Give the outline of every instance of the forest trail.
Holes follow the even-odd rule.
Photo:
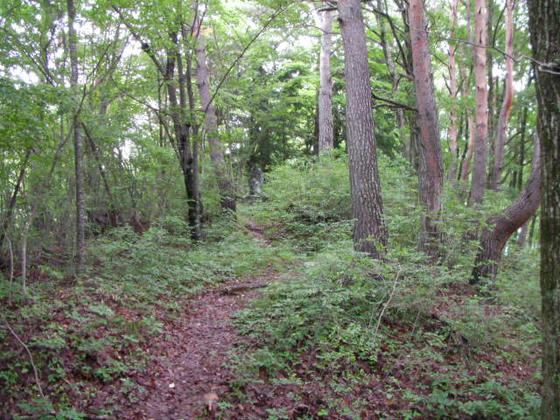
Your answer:
[[[222,397],[230,391],[230,384],[236,379],[233,370],[227,366],[230,352],[243,340],[231,322],[232,316],[246,307],[249,302],[259,296],[260,289],[279,279],[283,273],[271,271],[248,278],[235,279],[190,300],[184,310],[184,316],[166,324],[161,335],[162,341],[154,342],[148,351],[155,358],[153,364],[146,370],[139,382],[146,388],[145,399],[130,406],[122,416],[126,418],[161,419],[183,419],[212,418]],[[271,246],[259,226],[250,221],[248,227],[254,237],[265,247]]]

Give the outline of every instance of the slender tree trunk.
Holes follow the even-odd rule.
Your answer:
[[[375,13],[380,35],[380,40],[384,55],[384,59],[392,79],[392,93],[396,94],[401,76],[396,69],[395,61],[387,41],[387,37],[386,20],[379,14]],[[407,160],[411,161],[412,154],[410,148],[410,140],[407,140],[405,126],[405,117],[404,110],[398,106],[395,110],[395,117],[403,150],[403,154]],[[387,14],[387,8],[386,1],[381,0],[377,0],[377,9],[383,13]]]
[[[491,178],[490,174],[492,173],[494,153],[493,146],[493,142],[490,141],[494,131],[494,124],[496,104],[496,99],[498,95],[499,87],[499,79],[493,77],[493,52],[491,48],[495,43],[493,27],[494,0],[485,0],[487,13],[486,20],[487,29],[486,33],[487,35],[486,44],[488,48],[486,48],[486,61],[487,83],[488,88],[487,92],[488,98],[488,150],[488,156],[489,154],[487,165],[487,184]]]
[[[543,345],[542,364],[543,376],[541,416],[545,420],[560,419],[560,189],[560,37],[560,0],[532,0],[527,2],[529,10],[529,25],[533,56],[537,64],[535,70],[538,107],[538,121],[537,126],[542,146],[542,175],[543,179],[542,190],[543,200],[541,216],[541,271],[540,282],[541,286]]]
[[[441,238],[437,225],[437,220],[442,209],[441,195],[444,173],[439,133],[437,109],[434,90],[432,69],[430,59],[429,44],[424,11],[423,0],[409,0],[409,20],[411,40],[413,69],[417,101],[418,117],[421,135],[421,141],[419,157],[419,183],[420,199],[427,211],[424,217],[420,239],[420,248],[433,256],[437,255]]]
[[[355,249],[377,259],[382,255],[381,249],[387,244],[387,230],[383,223],[383,210],[380,183],[377,164],[376,142],[373,123],[369,67],[365,32],[360,0],[339,0],[337,4],[344,47],[347,106],[347,143],[349,158],[349,165],[351,194],[353,209],[353,215],[356,220],[353,237]]]
[[[528,220],[522,227],[517,240],[517,244],[519,248],[523,248],[525,246],[527,235],[528,233],[530,220]]]
[[[191,207],[194,217],[194,225],[193,238],[199,241],[202,237],[202,215],[203,211],[200,188],[199,148],[199,125],[191,123],[192,135],[192,169],[190,180],[193,200],[191,202]],[[194,92],[192,84],[192,56],[186,55],[186,62],[187,66],[186,73],[186,87],[188,95],[189,107],[190,113],[189,117],[191,122],[196,121],[196,105],[194,97]],[[183,38],[187,39],[183,28]],[[181,62],[179,59],[179,68],[181,68]],[[180,89],[185,89],[182,85]]]
[[[315,12],[317,23],[321,30],[321,46],[319,72],[320,74],[320,85],[318,105],[318,130],[319,134],[318,141],[318,150],[319,154],[333,150],[334,129],[332,105],[332,82],[330,64],[331,49],[333,25],[333,12],[329,10]]]
[[[457,74],[456,54],[457,48],[454,40],[455,36],[455,28],[457,25],[457,11],[459,0],[451,0],[451,16],[450,37],[451,39],[448,43],[449,73],[449,87],[452,104],[450,110],[449,143],[450,156],[448,177],[451,182],[456,182],[457,162],[458,121],[456,100],[458,95]]]
[[[117,226],[117,212],[115,207],[116,203],[110,187],[109,178],[103,164],[102,159],[101,153],[89,131],[86,125],[82,123],[82,127],[83,129],[97,164],[97,167],[103,182],[104,188],[106,192],[109,203],[109,224],[113,227]]]
[[[532,249],[533,247],[534,240],[535,236],[535,228],[537,217],[537,215],[534,215],[531,221],[531,224],[529,230],[529,248]]]
[[[489,278],[494,279],[498,270],[498,264],[501,258],[503,249],[511,235],[527,222],[535,213],[539,206],[541,198],[541,166],[539,138],[536,135],[535,144],[535,149],[531,175],[524,189],[516,201],[506,208],[504,212],[490,217],[487,222],[488,228],[483,229],[481,240],[481,247],[475,261],[475,265],[472,273],[471,284],[475,284]]]
[[[475,125],[471,110],[466,109],[467,116],[468,142],[467,151],[462,165],[461,174],[461,180],[465,182],[469,180],[472,157],[474,151],[475,139]],[[467,13],[467,29],[468,37],[467,37],[469,45],[473,43],[472,26],[471,0],[466,1]],[[466,67],[462,66],[460,70],[463,81],[463,85],[462,96],[466,98],[470,96],[469,91],[469,76]]]
[[[519,167],[517,171],[518,175],[517,176],[517,185],[513,185],[518,189],[521,189],[523,182],[523,170],[525,163],[525,147],[526,131],[527,111],[527,107],[524,107],[523,110],[521,125],[520,134],[519,149],[520,149],[518,165]]]
[[[76,273],[80,274],[83,267],[85,255],[85,225],[84,190],[83,167],[83,144],[81,126],[79,119],[79,114],[78,103],[74,111],[73,123],[75,162],[75,180],[76,204]],[[73,0],[67,0],[68,18],[68,29],[69,49],[71,65],[71,74],[70,83],[73,88],[77,88],[79,75],[77,51],[77,34],[74,27],[76,16],[75,6]]]
[[[188,211],[188,222],[191,229],[191,237],[195,240],[199,240],[201,236],[200,225],[200,197],[198,189],[198,172],[196,169],[197,161],[191,148],[190,131],[190,125],[187,119],[187,100],[185,74],[184,74],[181,56],[179,52],[177,32],[173,32],[170,36],[173,46],[168,52],[164,79],[167,85],[170,113],[174,128],[177,148],[186,191]],[[178,82],[174,79],[175,67],[177,63]],[[177,96],[177,88],[179,91],[179,99]]]
[[[472,183],[469,201],[469,205],[478,204],[482,203],[486,186],[488,127],[488,91],[486,74],[487,54],[486,49],[487,37],[486,33],[487,29],[487,17],[486,0],[475,0],[475,42],[474,53],[476,96],[476,129],[474,151],[474,159],[472,175]]]
[[[506,72],[505,89],[503,101],[497,126],[494,141],[494,159],[493,170],[491,176],[491,186],[494,190],[498,190],[501,182],[501,178],[504,165],[504,150],[507,132],[508,123],[511,112],[514,97],[513,80],[513,48],[514,26],[513,18],[514,4],[514,0],[506,0],[506,15],[505,19],[506,35]]]
[[[31,153],[31,149],[27,149],[25,154],[24,159],[17,178],[15,187],[13,192],[8,203],[8,206],[4,215],[0,233],[0,263],[2,263],[2,259],[1,250],[8,230],[12,219],[14,210],[17,202],[17,198],[21,188]]]
[[[211,95],[209,83],[209,70],[206,53],[206,44],[205,39],[201,32],[200,23],[196,20],[194,23],[196,29],[197,43],[196,53],[198,61],[196,76],[202,107],[205,114],[205,132],[210,151],[210,157],[218,183],[220,194],[221,207],[225,210],[236,211],[236,202],[233,184],[227,172],[223,148],[218,133],[218,125],[215,105],[211,101]]]

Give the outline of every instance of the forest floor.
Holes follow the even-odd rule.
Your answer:
[[[130,407],[117,414],[117,417],[128,418],[179,419],[194,419],[211,416],[215,413],[222,398],[231,391],[230,385],[235,381],[236,375],[232,368],[228,366],[228,358],[232,351],[243,339],[231,322],[231,317],[245,307],[248,301],[257,297],[260,289],[269,282],[278,280],[279,274],[272,272],[238,282],[231,282],[193,299],[184,310],[186,314],[179,319],[165,325],[161,341],[153,342],[148,351],[155,359],[141,376],[137,377],[137,381],[145,386],[147,398],[130,405]]]
[[[319,234],[334,231],[336,224],[313,225],[264,222],[271,214],[253,206],[240,215],[234,232],[194,249],[173,232],[174,224],[157,226],[140,236],[126,230],[117,232],[114,237],[97,243],[87,279],[77,282],[57,272],[57,265],[46,260],[31,272],[29,298],[17,301],[0,286],[5,315],[17,336],[0,327],[0,418],[79,419],[219,419],[244,420],[485,418],[490,419],[531,418],[538,403],[538,336],[533,316],[518,304],[516,293],[490,299],[481,296],[459,276],[442,267],[423,264],[422,255],[408,254],[383,263],[356,257],[347,242],[335,243],[335,248],[311,251]]]

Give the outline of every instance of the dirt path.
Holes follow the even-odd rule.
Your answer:
[[[191,420],[211,417],[221,399],[230,389],[229,385],[236,378],[227,364],[229,353],[242,339],[231,323],[231,317],[246,306],[250,300],[256,298],[263,287],[279,278],[280,273],[269,273],[247,279],[229,282],[189,301],[183,317],[165,325],[162,337],[163,341],[152,343],[149,351],[156,361],[146,373],[137,381],[146,388],[145,399],[136,403],[134,407],[121,415],[127,418],[160,419],[180,419]],[[269,246],[257,225],[250,224],[249,228],[257,239],[263,242],[263,246]]]

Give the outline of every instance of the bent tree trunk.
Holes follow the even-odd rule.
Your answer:
[[[218,127],[216,109],[212,101],[209,84],[209,68],[207,63],[207,59],[205,45],[205,39],[201,31],[200,23],[196,20],[194,23],[196,29],[197,43],[196,53],[198,61],[197,70],[197,84],[201,100],[202,107],[205,114],[205,132],[210,151],[210,157],[218,183],[221,207],[225,210],[230,210],[235,212],[236,206],[235,192],[231,181],[227,173],[224,155],[221,142],[218,136]]]
[[[541,183],[541,178],[540,169],[541,165],[540,152],[540,144],[538,136],[536,136],[533,163],[530,177],[524,189],[516,201],[506,208],[503,214],[498,214],[489,218],[487,222],[488,226],[483,231],[481,237],[481,248],[477,255],[472,273],[471,284],[476,284],[489,278],[494,279],[497,273],[498,267],[498,262],[500,261],[503,249],[511,235],[526,223],[535,213],[540,203],[541,195],[540,187]]]
[[[363,18],[361,9],[360,0],[339,0],[337,4],[344,48],[347,107],[347,144],[349,159],[349,168],[353,216],[356,220],[353,236],[354,246],[357,251],[364,252],[375,258],[379,258],[383,252],[379,249],[387,244],[387,231],[383,223],[383,210],[377,162],[376,141],[374,131],[369,67]]]
[[[541,271],[540,276],[542,311],[543,348],[542,361],[542,375],[543,379],[541,417],[545,420],[560,419],[560,186],[560,30],[560,0],[532,0],[527,2],[529,10],[529,24],[533,56],[538,64],[535,69],[538,107],[538,119],[537,126],[543,149],[542,157],[543,161],[542,170],[543,183],[542,188],[543,199],[541,218]]]
[[[441,238],[437,225],[437,220],[442,209],[441,194],[444,175],[442,156],[439,134],[437,108],[435,98],[432,71],[423,0],[409,0],[409,19],[412,53],[413,70],[416,94],[421,143],[419,149],[419,185],[420,199],[427,212],[423,219],[422,230],[420,237],[420,249],[433,256],[437,255]]]

